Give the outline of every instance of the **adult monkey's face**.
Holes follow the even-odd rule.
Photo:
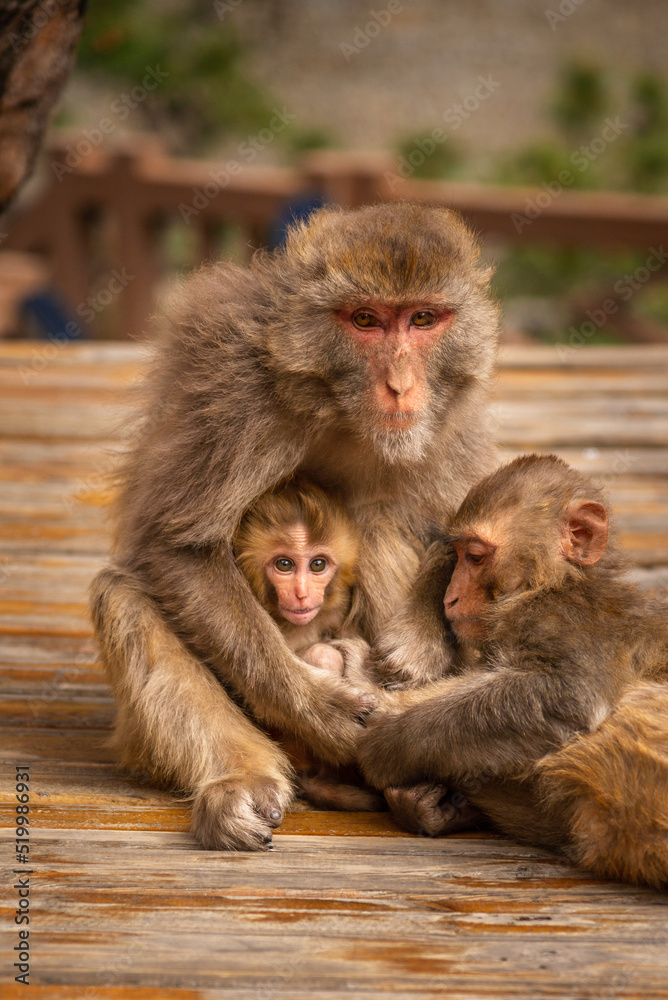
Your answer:
[[[276,349],[283,364],[306,375],[305,359],[356,435],[367,438],[387,461],[416,461],[424,457],[460,390],[474,380],[487,377],[493,363],[497,312],[488,295],[489,269],[477,268],[478,246],[458,216],[449,211],[410,205],[386,205],[347,214],[325,209],[290,232],[284,252],[285,268],[278,266],[295,290],[290,297],[293,318]]]

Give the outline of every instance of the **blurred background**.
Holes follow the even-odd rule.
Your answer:
[[[404,196],[458,207],[483,237],[485,256],[496,263],[495,289],[503,304],[506,342],[562,344],[566,350],[586,344],[668,343],[668,3],[652,0],[633,5],[624,0],[382,0],[374,6],[344,0],[93,0],[85,16],[76,66],[61,94],[37,168],[0,225],[0,337],[39,337],[54,340],[143,338],[150,316],[174,277],[213,256],[245,261],[256,247],[280,244],[286,221],[326,201],[349,205]],[[30,4],[8,28],[11,52],[34,52],[32,72],[39,74],[50,29],[66,0]]]

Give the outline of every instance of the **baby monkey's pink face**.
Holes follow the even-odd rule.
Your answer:
[[[275,590],[279,613],[289,622],[296,625],[305,625],[313,620],[322,608],[327,587],[334,577],[339,566],[328,547],[321,545],[315,546],[309,541],[307,529],[302,525],[296,525],[285,537],[284,542],[272,550],[263,566],[269,582]]]

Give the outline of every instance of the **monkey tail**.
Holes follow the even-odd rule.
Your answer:
[[[539,792],[546,806],[570,817],[570,854],[574,861],[603,877],[658,887],[668,884],[668,685],[646,683],[635,686],[621,699],[617,708],[594,733],[575,738],[560,751],[539,761],[536,768]]]

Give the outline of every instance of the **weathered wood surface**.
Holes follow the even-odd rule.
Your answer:
[[[345,814],[298,809],[287,817],[268,856],[200,852],[188,832],[188,805],[118,772],[106,742],[114,708],[97,659],[85,607],[86,584],[105,558],[108,542],[105,517],[115,450],[121,448],[128,405],[125,390],[137,373],[140,351],[129,345],[59,347],[19,343],[0,345],[0,751],[4,763],[0,801],[3,870],[13,867],[13,765],[31,764],[32,987],[12,983],[11,954],[17,939],[11,874],[3,879],[0,933],[2,997],[59,1000],[183,998],[321,998],[338,996],[422,998],[668,998],[667,895],[603,882],[548,855],[485,832],[430,841],[397,831],[387,814]],[[668,350],[652,348],[557,350],[514,348],[504,350],[493,420],[505,454],[553,449],[606,484],[613,498],[623,542],[639,559],[638,580],[659,592],[668,588]]]

